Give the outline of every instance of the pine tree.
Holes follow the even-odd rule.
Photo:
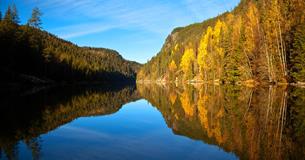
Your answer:
[[[11,7],[9,5],[5,13],[5,15],[3,20],[6,22],[13,22],[12,13]]]
[[[20,22],[19,16],[18,13],[17,8],[15,4],[14,3],[11,10],[12,12],[11,13],[12,17],[12,21],[16,24],[19,24]]]
[[[40,8],[35,7],[32,11],[32,15],[30,19],[29,19],[27,24],[30,26],[37,28],[41,28],[41,23],[42,25],[41,19],[42,18],[40,18],[42,14],[40,10],[38,9]]]
[[[239,69],[241,64],[243,55],[241,49],[241,43],[240,45],[241,36],[242,20],[240,16],[235,16],[233,20],[231,16],[227,18],[231,19],[228,21],[230,22],[231,21],[229,29],[229,36],[228,34],[229,42],[228,40],[229,46],[225,48],[226,53],[225,62],[225,68],[224,66],[225,72],[225,81],[227,82],[234,83],[238,81],[242,73],[241,73]]]
[[[298,81],[305,82],[305,41],[305,23],[304,23],[297,26],[294,32],[294,40],[292,50],[291,48],[291,53],[290,57],[292,65],[290,70],[291,72],[291,76],[295,79],[293,80]]]

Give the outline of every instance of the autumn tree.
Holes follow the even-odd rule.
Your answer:
[[[208,80],[208,74],[207,74],[209,67],[209,63],[210,63],[208,59],[208,47],[209,43],[212,33],[212,28],[210,27],[209,26],[204,34],[203,34],[199,44],[198,53],[197,62],[199,66],[199,71],[201,76],[204,80]]]
[[[253,70],[254,64],[253,60],[256,58],[255,52],[258,52],[256,51],[255,51],[258,46],[259,36],[259,16],[257,8],[255,4],[252,3],[254,2],[250,2],[249,5],[248,9],[245,16],[244,23],[244,45],[243,50],[249,69],[249,78],[253,78],[254,76]]]
[[[179,63],[185,78],[189,79],[195,75],[206,81],[215,81],[219,80],[225,83],[235,83],[244,82],[248,80],[254,80],[251,82],[263,82],[272,83],[287,82],[291,76],[295,80],[302,78],[296,78],[297,71],[301,72],[302,57],[299,45],[299,39],[301,33],[297,26],[305,22],[305,0],[242,0],[239,5],[231,12],[226,12],[214,18],[198,23],[183,27],[176,28],[168,38],[159,54],[149,62],[145,69],[147,75],[170,73],[169,65],[173,59],[178,65]],[[195,61],[190,58],[189,49],[183,50],[183,48],[189,48],[189,43],[193,44],[193,54]],[[179,49],[175,49],[177,44],[179,44]],[[181,75],[178,68],[178,76]]]
[[[284,78],[287,74],[287,63],[285,43],[284,43],[282,26],[283,18],[281,14],[280,6],[279,4],[279,0],[271,0],[269,1],[264,1],[263,6],[264,8],[262,16],[262,23],[264,36],[263,39],[265,53],[268,66],[269,81],[271,82],[275,82],[279,81]]]
[[[220,79],[222,74],[222,73],[224,54],[224,50],[221,45],[221,36],[223,36],[222,33],[224,30],[225,25],[223,21],[218,20],[213,30],[211,42],[212,52],[211,54],[212,58],[210,58],[214,61],[212,61],[213,65],[212,64],[213,70],[212,68],[213,75],[213,79],[215,82],[216,78]]]
[[[184,73],[184,76],[185,80],[189,80],[193,78],[193,63],[195,60],[194,50],[192,48],[189,48],[185,49],[185,50],[181,60],[180,66],[182,69]]]
[[[170,79],[172,79],[173,80],[175,76],[175,72],[177,71],[177,66],[174,60],[172,60],[168,67],[169,67],[170,75]]]

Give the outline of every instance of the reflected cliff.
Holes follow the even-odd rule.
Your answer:
[[[0,103],[0,123],[1,127],[0,138],[0,159],[4,157],[8,159],[18,159],[23,157],[18,157],[19,152],[18,147],[21,142],[25,144],[31,150],[33,159],[39,159],[40,151],[40,135],[48,132],[77,118],[87,116],[108,115],[116,112],[125,104],[139,99],[140,97],[135,88],[135,86],[110,88],[100,87],[69,86],[71,87],[61,87],[37,89],[33,89],[29,91],[13,91],[4,95],[2,92]],[[17,96],[14,92],[19,93]]]
[[[191,85],[178,87],[174,86],[152,85],[147,85],[139,84],[137,87],[140,94],[161,112],[169,128],[171,128],[175,134],[186,136],[210,144],[216,145],[228,152],[233,152],[241,159],[300,159],[304,158],[305,152],[305,89],[295,88],[275,87],[275,86],[256,88],[247,88],[239,86],[213,86],[203,85],[193,86]]]

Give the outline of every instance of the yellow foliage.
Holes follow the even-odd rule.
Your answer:
[[[182,104],[182,108],[183,108],[186,115],[186,116],[191,117],[193,116],[195,111],[194,104],[192,104],[187,91],[184,91],[180,98],[181,104]]]
[[[217,72],[219,75],[221,71],[219,70],[221,63],[224,56],[224,50],[221,46],[221,44],[222,32],[226,32],[227,30],[226,24],[220,20],[218,20],[214,28],[210,27],[209,26],[205,34],[203,34],[202,38],[199,45],[198,52],[198,56],[197,61],[199,65],[201,77],[202,76],[204,71],[206,72],[209,69],[213,70],[213,72]]]
[[[208,27],[208,28],[205,34],[203,34],[202,39],[200,41],[198,52],[198,56],[197,61],[200,68],[201,73],[204,72],[202,71],[208,67],[208,66],[206,62],[208,53],[208,48],[209,40],[211,36],[213,31],[211,27]]]
[[[236,16],[233,26],[232,38],[231,36],[232,40],[232,45],[233,49],[236,49],[238,46],[241,33],[242,21],[242,19],[239,15],[237,18]]]
[[[171,72],[175,72],[177,68],[177,66],[174,60],[173,59],[169,65],[169,69]]]
[[[175,48],[171,50],[171,55],[173,55],[178,51],[179,47],[179,45],[177,44],[173,47]]]
[[[179,45],[177,43],[174,48],[174,51],[177,52],[179,48]]]
[[[209,127],[207,115],[208,112],[205,105],[207,98],[207,96],[201,96],[200,98],[199,96],[198,105],[199,117],[201,124],[202,125],[204,129],[208,129]]]
[[[192,71],[192,63],[193,63],[195,59],[194,50],[191,48],[189,48],[185,50],[181,60],[180,67],[181,67],[183,71],[186,76]]]
[[[255,47],[255,39],[254,34],[255,36],[255,31],[259,32],[258,31],[258,11],[256,7],[253,3],[250,3],[249,6],[249,8],[246,14],[245,23],[245,47],[244,49],[247,54],[251,53]]]
[[[221,33],[225,25],[225,23],[219,20],[218,20],[214,28],[213,33],[213,37],[212,46],[214,47],[213,50],[213,51],[217,53],[217,56],[221,56],[221,59],[224,55],[224,50],[221,46],[220,43],[221,37]]]
[[[174,92],[171,92],[169,95],[169,99],[172,105],[176,102],[177,96],[178,95]]]
[[[218,44],[220,41],[220,35],[223,24],[223,22],[219,20],[218,20],[215,26],[213,31],[213,35],[214,43]]]
[[[216,115],[215,119],[210,119],[209,121],[208,112],[209,112],[206,106],[208,99],[208,98],[206,95],[202,94],[199,97],[198,104],[197,102],[198,108],[199,114],[198,114],[200,122],[203,128],[204,129],[205,129],[208,135],[208,137],[214,137],[219,144],[223,143],[224,142],[224,138],[222,133],[221,132],[221,126],[220,121],[222,118],[224,113],[224,109],[222,108]]]

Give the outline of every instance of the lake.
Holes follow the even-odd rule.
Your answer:
[[[183,86],[175,85],[138,84],[137,86],[118,86],[114,87],[86,86],[72,86],[46,87],[26,89],[2,90],[1,95],[0,122],[1,126],[0,139],[0,159],[116,159],[146,159],[179,159],[183,160],[220,159],[303,159],[305,155],[305,89],[289,87],[271,86],[252,88],[236,86],[187,85]]]

